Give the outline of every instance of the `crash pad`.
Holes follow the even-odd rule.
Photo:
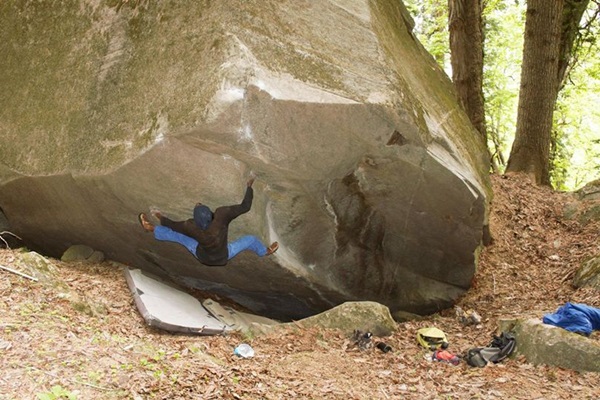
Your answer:
[[[172,284],[138,269],[125,268],[124,272],[129,287],[133,295],[137,308],[148,325],[154,327],[172,332],[206,335],[214,335],[221,334],[231,329],[204,308],[199,300]]]
[[[229,329],[241,331],[247,330],[248,328],[256,325],[271,326],[279,324],[279,322],[268,318],[236,310],[230,307],[224,306],[211,299],[202,301],[202,305],[213,315],[225,324],[226,324]]]
[[[176,333],[183,333],[203,335],[212,335],[223,334],[229,331],[248,331],[252,328],[257,329],[257,326],[273,326],[280,322],[264,317],[239,311],[227,306],[222,305],[211,299],[198,299],[174,284],[139,269],[132,269],[124,267],[124,273],[129,287],[133,295],[137,308],[148,325],[154,327]]]

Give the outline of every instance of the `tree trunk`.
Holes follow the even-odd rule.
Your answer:
[[[560,54],[557,79],[559,83],[559,88],[563,88],[565,79],[568,75],[567,71],[571,64],[570,62],[572,58],[574,44],[579,31],[579,25],[583,15],[589,4],[590,0],[565,0],[562,22]]]
[[[526,172],[536,184],[550,185],[549,162],[549,156],[553,114],[559,88],[558,76],[561,41],[562,19],[564,0],[528,0],[527,5],[522,70],[517,119],[517,126],[515,136],[507,166],[506,172]]]
[[[487,143],[487,137],[485,123],[484,100],[482,88],[483,80],[483,43],[481,13],[481,0],[448,0],[449,14],[449,29],[452,77],[459,100],[464,107],[473,125],[480,134],[483,141]]]

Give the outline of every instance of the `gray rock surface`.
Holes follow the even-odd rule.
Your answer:
[[[60,260],[64,262],[79,261],[86,261],[92,263],[99,263],[103,262],[105,258],[103,253],[92,248],[88,246],[79,244],[70,246],[63,254]]]
[[[577,288],[584,287],[590,287],[600,291],[600,256],[596,256],[584,261],[577,271],[573,279],[573,286]]]
[[[589,201],[600,200],[600,180],[595,180],[588,183],[578,190],[573,193],[579,200],[585,201]]]
[[[588,183],[577,191],[570,193],[573,200],[566,203],[562,214],[568,219],[574,219],[584,225],[600,220],[600,180],[596,180]]]
[[[88,246],[84,245],[72,245],[64,252],[60,260],[64,262],[79,261],[86,260],[93,255],[94,249]]]
[[[57,258],[73,244],[84,243],[115,260],[233,300],[262,315],[281,320],[300,319],[350,300],[373,300],[391,308],[424,315],[449,306],[468,288],[475,270],[490,196],[484,147],[454,97],[450,81],[411,34],[412,23],[402,3],[395,0],[254,1],[106,2],[88,0],[49,7],[41,3],[0,2],[0,83],[4,91],[0,99],[0,205],[15,233],[31,248]],[[155,206],[174,219],[186,219],[197,201],[213,207],[241,202],[246,179],[251,170],[257,174],[253,209],[232,223],[229,235],[256,234],[266,242],[279,241],[281,249],[267,260],[243,253],[224,268],[204,268],[181,246],[157,242],[139,227],[136,214]]]
[[[389,309],[385,306],[375,302],[364,301],[366,302],[347,302],[333,308],[322,313],[306,318],[295,323],[299,327],[317,327],[331,329],[339,329],[350,334],[356,330],[364,332],[370,332],[376,336],[390,336],[397,328],[396,323],[392,317]],[[288,326],[293,323],[288,323],[283,326]]]
[[[540,319],[530,319],[526,320],[500,320],[499,325],[501,331],[510,331],[515,334],[516,342],[515,353],[523,355],[529,362],[535,365],[544,364],[579,371],[585,371],[600,372],[600,346],[593,340],[552,325],[544,324]]]

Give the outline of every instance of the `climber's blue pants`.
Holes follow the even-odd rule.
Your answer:
[[[266,255],[268,249],[264,245],[256,236],[250,235],[246,235],[232,242],[228,243],[228,261],[241,252],[247,250],[252,251],[261,257]],[[157,240],[174,242],[182,245],[191,253],[196,257],[196,249],[199,243],[194,239],[164,226],[159,225],[154,228],[154,236]]]

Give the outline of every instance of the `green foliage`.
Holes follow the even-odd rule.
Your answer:
[[[514,2],[507,2],[503,0],[494,0],[487,3],[483,11],[483,29],[485,33],[484,54],[483,92],[485,101],[486,125],[488,133],[488,146],[498,168],[502,171],[506,165],[515,130],[519,90],[523,40],[524,20],[525,13],[524,6]]]
[[[448,18],[448,14],[447,7],[441,6],[439,1],[435,0],[408,0],[403,2],[405,3],[415,22],[414,32],[419,40],[442,68],[450,68],[449,47]]]
[[[552,180],[554,187],[561,190],[571,190],[579,188],[589,181],[596,179],[600,176],[600,136],[598,129],[600,122],[600,109],[589,105],[600,104],[600,59],[595,57],[581,62],[580,67],[572,70],[567,84],[560,93],[554,117],[554,138],[558,143],[552,154],[553,175]]]
[[[592,0],[580,24],[580,34],[575,44],[572,63],[567,80],[559,95],[554,117],[554,128],[552,133],[551,164],[551,181],[555,188],[561,190],[574,190],[600,176],[600,107],[589,106],[600,104],[600,53],[597,39],[600,35],[600,4]],[[514,138],[516,123],[520,80],[526,5],[524,0],[483,0],[484,58],[483,88],[489,148],[499,172],[503,172]],[[447,3],[433,0],[407,0],[405,2],[415,21],[415,34],[424,46],[445,69],[449,69],[449,47],[447,25]]]
[[[565,190],[573,190],[579,188],[585,184],[600,177],[600,108],[591,105],[600,104],[600,59],[599,44],[596,39],[600,33],[600,22],[598,18],[600,11],[600,5],[592,1],[580,24],[580,33],[576,41],[572,58],[572,65],[564,86],[559,95],[554,116],[554,127],[553,138],[557,144],[551,153],[552,171],[552,183],[556,189]]]
[[[49,392],[37,393],[36,396],[39,400],[56,400],[61,399],[76,400],[77,396],[73,393],[65,389],[59,385],[54,385]]]

